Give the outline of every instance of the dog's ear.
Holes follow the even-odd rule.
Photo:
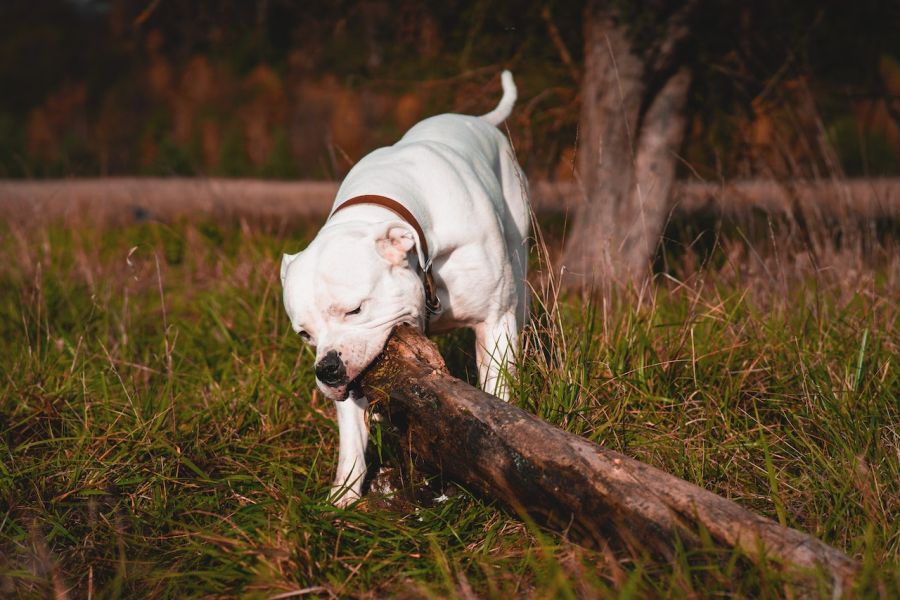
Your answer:
[[[289,266],[302,252],[297,253],[292,255],[288,254],[283,254],[280,270],[280,277],[283,286],[285,281],[287,270]]]
[[[376,235],[376,248],[379,254],[387,261],[394,266],[404,266],[408,264],[408,255],[414,248],[417,242],[416,235],[412,228],[406,223],[400,221],[387,223],[380,233]]]

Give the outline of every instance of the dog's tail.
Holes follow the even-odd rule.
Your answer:
[[[504,70],[501,74],[501,81],[503,92],[503,96],[495,109],[481,116],[484,119],[495,126],[499,126],[510,114],[517,99],[517,89],[513,80],[512,73],[508,70]]]

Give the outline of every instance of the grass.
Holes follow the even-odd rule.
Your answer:
[[[337,432],[329,404],[313,391],[312,356],[291,334],[281,303],[277,268],[281,251],[296,249],[308,232],[286,232],[262,225],[144,224],[111,231],[90,228],[0,229],[0,483],[0,595],[73,597],[296,596],[517,597],[785,596],[792,590],[771,566],[752,567],[724,550],[682,551],[672,564],[587,550],[535,528],[504,508],[460,490],[445,501],[398,505],[364,502],[354,510],[337,510],[326,501],[335,460]],[[515,390],[516,403],[561,427],[675,474],[859,557],[865,569],[858,597],[900,595],[900,419],[896,285],[890,267],[848,284],[835,275],[769,279],[739,268],[661,278],[656,290],[626,293],[589,303],[556,295],[547,272],[535,279],[538,290]],[[442,342],[456,371],[465,374],[471,357],[454,346],[458,336]]]

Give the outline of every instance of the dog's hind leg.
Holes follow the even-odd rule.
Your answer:
[[[363,481],[366,473],[365,451],[368,440],[368,431],[365,421],[365,413],[369,403],[364,397],[356,398],[352,393],[345,401],[335,401],[339,434],[339,452],[336,479],[330,495],[331,500],[339,507],[346,507],[360,498]]]
[[[478,325],[474,329],[476,337],[476,361],[478,369],[480,386],[484,391],[495,395],[505,401],[509,401],[509,391],[504,372],[512,371],[517,350],[517,340],[519,328],[514,310],[503,315],[495,321],[487,321]]]

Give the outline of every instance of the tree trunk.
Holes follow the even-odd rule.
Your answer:
[[[399,429],[403,445],[429,467],[477,492],[498,500],[552,528],[594,546],[629,551],[633,556],[654,555],[671,558],[678,543],[692,547],[703,546],[700,533],[705,531],[716,544],[737,548],[754,562],[766,560],[798,577],[797,583],[815,585],[815,571],[825,571],[836,594],[849,589],[859,569],[858,563],[814,538],[754,514],[725,499],[647,465],[566,432],[449,375],[435,346],[416,330],[406,325],[396,329],[383,353],[362,379],[363,390],[376,409]]]
[[[665,223],[679,150],[686,130],[685,107],[691,79],[690,70],[676,65],[677,52],[688,31],[685,20],[695,4],[689,3],[667,21],[655,43],[638,51],[615,9],[602,2],[591,2],[585,12],[585,57],[578,153],[578,171],[586,201],[576,214],[562,260],[565,270],[564,282],[568,287],[593,289],[614,284],[640,283],[647,275]]]

